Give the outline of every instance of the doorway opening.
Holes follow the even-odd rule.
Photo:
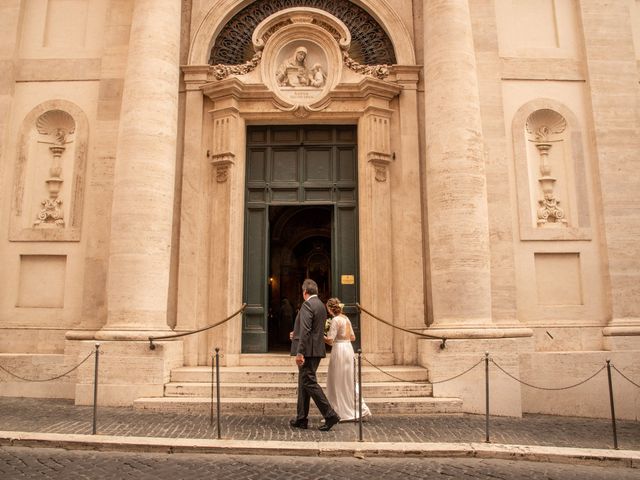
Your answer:
[[[340,298],[345,304],[344,311],[350,317],[357,337],[359,332],[359,313],[357,309],[359,278],[358,274],[357,151],[357,128],[352,125],[293,125],[289,126],[248,126],[247,131],[247,146],[243,300],[246,305],[242,322],[242,353],[288,352],[290,347],[288,335],[292,329],[297,310],[302,303],[301,284],[306,277],[314,279],[319,285],[319,297],[324,301],[333,296]]]
[[[268,310],[269,314],[268,329],[268,351],[289,351],[290,346],[289,333],[293,328],[295,317],[302,303],[301,285],[305,278],[311,278],[318,284],[319,298],[324,302],[331,297],[332,287],[332,253],[331,249],[332,215],[333,206],[328,205],[304,205],[300,206],[273,206],[269,207],[270,241]]]

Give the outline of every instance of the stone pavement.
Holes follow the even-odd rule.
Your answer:
[[[228,480],[241,479],[256,479],[327,480],[331,479],[368,480],[376,479],[399,480],[423,478],[449,480],[461,479],[471,480],[637,480],[640,476],[640,470],[610,466],[572,465],[523,461],[468,458],[321,458],[249,455],[167,454],[141,452],[131,453],[121,452],[69,451],[52,448],[0,447],[0,478],[14,479],[21,478],[58,479],[62,478],[116,480],[128,478],[162,480],[187,479],[191,480],[223,478]]]
[[[102,407],[98,409],[97,435],[92,436],[92,407],[76,406],[69,400],[0,398],[0,478],[42,478],[161,479],[248,478],[323,480],[337,478],[361,479],[382,478],[390,480],[412,478],[519,480],[597,480],[630,480],[640,478],[640,421],[618,421],[620,450],[612,450],[611,423],[606,420],[534,415],[519,418],[491,417],[491,444],[484,443],[484,416],[475,415],[419,416],[377,416],[364,425],[364,442],[357,442],[357,424],[339,424],[329,433],[318,432],[319,417],[312,418],[312,430],[292,430],[288,425],[288,416],[254,416],[224,415],[221,419],[223,440],[219,440],[208,415],[163,413],[125,408]]]
[[[503,444],[610,449],[614,446],[610,420],[528,414],[522,418],[490,417],[490,439],[492,443]],[[414,443],[423,442],[454,443],[485,442],[485,417],[481,415],[396,416],[387,415],[375,417],[363,425],[363,438],[365,442],[391,442]],[[71,400],[19,398],[0,397],[0,431],[76,434],[90,434],[92,429],[92,406],[74,406]],[[99,407],[97,421],[97,433],[101,435],[147,437],[216,439],[217,435],[215,427],[210,425],[209,415],[164,413],[134,410],[130,408]],[[350,423],[339,424],[329,432],[317,431],[320,417],[311,417],[312,428],[308,430],[291,429],[287,424],[292,412],[285,416],[256,416],[222,415],[221,420],[222,439],[245,441],[349,442],[357,440],[357,425]],[[619,449],[640,451],[640,421],[617,421]]]

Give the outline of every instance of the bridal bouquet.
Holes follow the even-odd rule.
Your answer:
[[[325,337],[327,335],[329,331],[331,326],[332,318],[328,318],[325,320],[324,329],[324,333]]]

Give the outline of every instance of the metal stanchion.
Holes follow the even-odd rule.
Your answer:
[[[211,411],[209,414],[209,426],[210,424],[213,428],[213,385],[215,381],[215,376],[214,378],[215,373],[216,363],[215,355],[211,351]]]
[[[97,428],[97,413],[98,391],[98,379],[99,357],[99,350],[100,344],[96,342],[95,347],[95,356],[94,379],[94,385],[93,408],[93,415],[92,434],[95,435]]]
[[[357,354],[358,352],[358,388],[359,386],[358,395],[358,414],[359,432],[359,436],[358,441],[363,442],[363,426],[362,421],[363,423],[362,414],[362,370],[361,372],[362,364],[362,350],[358,348]]]
[[[485,352],[485,382],[486,404],[486,410],[485,433],[485,442],[488,443],[490,442],[489,425],[489,397],[490,399],[489,390],[489,352]]]
[[[618,450],[618,442],[617,435],[616,420],[613,391],[611,369],[610,360],[606,360],[607,371],[608,379],[609,393],[611,413],[612,424],[614,443],[614,449]]]
[[[354,425],[356,428],[356,433],[357,431],[357,394],[358,396],[357,389],[357,379],[356,374],[357,370],[356,363],[356,358],[354,355],[353,360],[353,393],[354,391],[353,404]]]
[[[219,352],[220,348],[216,347],[215,350],[215,354],[216,388],[216,394],[217,416],[217,438],[221,439],[220,413],[220,380],[219,357]]]

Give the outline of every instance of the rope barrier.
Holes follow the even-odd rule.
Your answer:
[[[55,380],[64,377],[78,368],[87,361],[90,357],[94,355],[93,351],[78,364],[71,369],[64,373],[47,379],[30,379],[22,377],[13,373],[4,367],[0,365],[0,369],[8,374],[13,377],[23,381],[30,382],[45,382]]]
[[[614,365],[612,365],[613,369],[617,371],[622,377],[635,386],[635,387],[640,388],[640,385],[636,383],[629,378]]]
[[[427,334],[403,328],[395,325],[377,316],[367,310],[358,303],[356,303],[356,307],[363,312],[382,323],[383,323],[395,329],[418,336],[425,338],[440,340],[442,342],[440,346],[441,350],[445,348],[447,338]]]
[[[405,380],[395,376],[383,370],[371,362],[364,356],[364,360],[379,371],[384,374],[396,380],[408,383],[427,385],[431,385],[445,383],[451,381],[460,377],[468,373],[475,368],[485,360],[483,359],[479,360],[476,364],[461,373],[447,379],[436,381],[417,381]]]
[[[150,343],[149,347],[152,351],[155,349],[154,340],[163,340],[182,337],[202,332],[213,328],[223,324],[230,320],[240,313],[244,311],[248,304],[244,303],[238,310],[229,316],[222,320],[212,325],[207,326],[200,329],[188,332],[177,334],[162,336],[148,337]]]
[[[602,367],[592,375],[584,380],[572,385],[564,387],[542,387],[533,385],[526,382],[514,376],[508,372],[498,364],[491,358],[491,362],[502,372],[509,377],[518,382],[522,384],[531,388],[548,391],[561,391],[571,389],[586,383],[592,379],[605,369],[606,365]]]

